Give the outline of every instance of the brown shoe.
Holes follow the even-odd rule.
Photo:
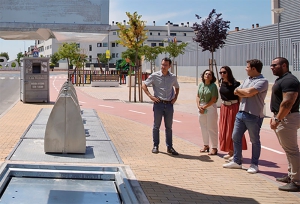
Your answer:
[[[207,152],[209,152],[209,148],[210,150],[209,145],[204,145],[203,149],[200,149],[201,154],[202,153]]]
[[[285,183],[290,183],[291,181],[290,177],[287,175],[283,177],[276,178],[276,182],[277,181]]]
[[[212,151],[207,155],[217,155],[218,151],[217,148],[212,148]]]
[[[282,191],[296,192],[300,192],[300,186],[295,184],[295,183],[291,181],[291,182],[283,186],[279,186],[278,189]]]

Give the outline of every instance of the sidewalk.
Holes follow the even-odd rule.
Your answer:
[[[152,138],[151,136],[152,128],[146,125],[116,116],[108,114],[98,111],[98,114],[125,165],[129,165],[147,197],[150,203],[300,203],[300,193],[294,193],[282,192],[277,190],[279,183],[273,181],[260,174],[249,174],[243,170],[230,170],[222,168],[222,164],[224,164],[224,159],[217,156],[209,156],[205,154],[199,155],[199,146],[174,135],[174,142],[176,149],[180,154],[179,156],[171,156],[167,154],[164,145],[161,145],[160,154],[155,155],[151,153]],[[53,105],[43,104],[24,104],[18,101],[0,120],[0,163],[10,153],[26,129],[32,122],[41,108],[49,108]],[[197,86],[188,79],[180,79],[180,83],[181,87],[178,101],[175,107],[175,111],[196,114],[195,98],[197,89]],[[77,90],[83,91],[87,94],[95,98],[104,99],[116,99],[124,102],[128,102],[128,88],[124,85],[117,88],[92,87],[86,86],[76,87]],[[145,103],[136,103],[136,105],[140,105],[152,107],[148,97],[144,95],[144,99]],[[268,121],[265,119],[263,128],[268,128]],[[164,135],[161,131],[161,141],[164,142]],[[270,101],[267,95],[266,102]]]

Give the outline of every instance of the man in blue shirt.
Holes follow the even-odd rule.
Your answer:
[[[234,94],[241,98],[240,106],[239,107],[239,111],[236,116],[232,137],[234,144],[234,152],[233,161],[223,165],[224,168],[229,168],[242,169],[242,138],[246,130],[248,131],[252,145],[252,153],[251,164],[247,171],[249,173],[258,173],[258,161],[260,156],[261,150],[260,135],[260,131],[264,116],[263,112],[264,104],[264,100],[266,96],[268,89],[268,83],[267,79],[263,77],[261,73],[263,65],[261,61],[257,59],[247,60],[247,65],[246,70],[248,77],[240,86],[235,89]]]
[[[146,94],[154,103],[153,105],[154,119],[153,131],[152,132],[154,145],[153,146],[152,153],[159,153],[159,132],[161,124],[162,118],[164,116],[165,130],[166,140],[167,152],[173,155],[178,155],[178,152],[173,148],[172,139],[172,130],[173,116],[174,110],[173,105],[177,99],[179,92],[179,85],[176,76],[168,71],[171,66],[172,62],[169,58],[163,58],[161,64],[161,70],[157,72],[152,73],[142,85],[142,88]],[[153,88],[154,96],[150,93],[147,87],[152,84]]]

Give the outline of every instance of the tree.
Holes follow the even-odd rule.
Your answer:
[[[69,70],[69,67],[72,61],[78,56],[76,55],[80,50],[76,43],[62,43],[64,44],[60,46],[58,50],[59,58],[61,59],[65,59],[67,60],[68,68]]]
[[[129,21],[126,23],[130,26],[123,25],[120,23],[118,23],[118,27],[120,28],[119,35],[120,40],[116,41],[120,44],[126,47],[135,51],[135,64],[138,65],[138,54],[144,41],[147,39],[145,27],[145,22],[141,20],[140,20],[142,16],[137,14],[135,11],[132,15],[128,12],[126,12],[127,17],[128,15]],[[142,91],[141,87],[142,75],[140,66],[136,66],[134,72],[135,70],[135,80],[137,77],[137,70],[139,73],[138,79],[139,91],[140,101],[142,101]],[[134,102],[136,102],[136,86],[134,86]],[[131,86],[129,86],[129,101],[131,101]],[[129,82],[131,85],[131,77],[129,77]],[[136,84],[136,80],[135,83],[133,84]]]
[[[209,14],[209,16],[198,24],[197,22],[194,23],[192,29],[194,30],[196,37],[192,38],[195,42],[199,43],[199,46],[203,48],[202,51],[206,51],[207,50],[211,53],[212,57],[212,62],[214,62],[214,59],[213,54],[217,49],[221,48],[225,45],[225,41],[228,34],[228,32],[230,21],[224,21],[221,17],[221,13],[217,14],[215,9],[213,9]],[[200,20],[201,18],[200,16],[196,14],[196,18]],[[212,66],[210,66],[211,71],[212,70]]]
[[[106,53],[99,53],[97,56],[98,65],[99,65],[101,72],[103,72],[103,70],[101,64],[101,63],[108,64],[108,63],[111,58],[111,55],[110,58],[106,58]]]
[[[1,52],[0,55],[1,56],[6,58],[8,62],[9,59],[9,56],[7,52]]]
[[[179,54],[184,54],[185,48],[188,44],[188,43],[183,42],[179,44],[178,45],[176,41],[172,41],[174,42],[169,42],[168,46],[165,47],[165,53],[168,53],[170,58],[172,58],[173,64],[175,59]],[[171,72],[174,73],[174,67],[172,65],[171,69]]]
[[[122,52],[121,57],[124,59],[129,59],[131,63],[132,66],[135,66],[136,64],[136,51],[133,49],[127,49],[126,51]],[[140,50],[137,56],[137,59],[138,61],[141,60],[142,52],[142,50]]]
[[[57,52],[56,52],[52,54],[50,58],[50,62],[53,67],[59,62],[60,58],[60,54]]]
[[[64,44],[60,46],[58,50],[59,58],[61,59],[65,59],[67,60],[68,70],[68,78],[70,77],[69,73],[70,65],[72,62],[77,56],[77,54],[79,51],[80,50],[76,43],[62,43]]]
[[[143,54],[145,58],[145,62],[146,61],[150,62],[151,66],[151,74],[154,70],[152,68],[152,64],[154,64],[154,62],[158,55],[164,52],[164,47],[159,46],[151,47],[147,45],[146,45],[142,47],[142,54]]]
[[[110,56],[110,58],[106,58],[106,53],[99,53],[97,56],[100,62],[104,64],[107,64],[111,58]]]
[[[19,67],[20,65],[20,59],[25,56],[22,54],[24,53],[20,52],[17,54],[17,57],[16,62],[17,60]]]

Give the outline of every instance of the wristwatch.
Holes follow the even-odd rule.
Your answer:
[[[276,123],[280,123],[282,121],[275,117],[273,118]]]

